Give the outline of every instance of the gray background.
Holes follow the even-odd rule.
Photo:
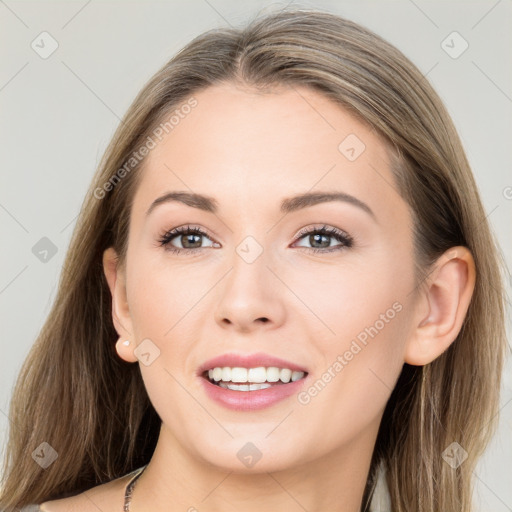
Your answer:
[[[0,202],[0,226],[2,239],[0,289],[1,337],[0,438],[2,454],[8,423],[7,412],[12,386],[22,363],[48,313],[56,291],[56,285],[81,202],[99,160],[120,119],[140,88],[153,73],[189,40],[207,29],[228,25],[239,26],[270,5],[284,7],[288,2],[209,0],[153,2],[103,1],[31,2],[0,0],[0,139],[2,143]],[[510,267],[512,246],[512,184],[512,68],[509,55],[512,47],[512,1],[443,1],[397,0],[393,1],[291,2],[301,7],[314,7],[338,13],[370,28],[397,46],[426,74],[448,107],[462,138],[492,226]],[[508,358],[502,398],[500,429],[476,470],[476,502],[478,511],[512,512],[512,363]],[[59,43],[56,51],[44,60],[30,45],[45,30]],[[44,236],[51,240],[57,252],[42,262],[31,250]],[[460,56],[453,58],[463,47],[465,39],[469,46]],[[510,298],[507,327],[510,334]],[[506,287],[510,297],[511,285],[509,276]],[[464,40],[450,34],[456,30]]]

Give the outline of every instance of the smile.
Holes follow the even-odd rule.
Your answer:
[[[277,367],[255,367],[251,368],[237,367],[215,367],[203,372],[199,377],[203,390],[210,399],[223,407],[237,411],[257,411],[272,406],[301,391],[309,377],[307,372]]]
[[[211,383],[226,389],[237,391],[255,391],[269,388],[278,385],[286,384],[290,382],[294,382],[303,378],[306,373],[302,371],[294,371],[288,368],[270,367],[257,367],[253,368],[235,367],[216,367],[204,372],[203,376],[208,379]]]

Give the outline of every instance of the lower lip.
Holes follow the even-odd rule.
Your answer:
[[[238,411],[254,411],[269,407],[280,401],[285,399],[290,396],[299,392],[308,376],[306,376],[296,381],[285,384],[274,385],[268,388],[254,391],[239,391],[226,389],[211,383],[208,379],[201,376],[199,377],[207,395],[213,400],[227,408]]]

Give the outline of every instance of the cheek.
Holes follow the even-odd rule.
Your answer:
[[[396,323],[397,310],[402,308],[412,283],[412,270],[400,262],[392,252],[375,251],[362,257],[351,255],[328,264],[313,262],[297,265],[286,271],[283,279],[301,300],[293,314],[297,314],[321,335],[318,339],[325,343],[323,353],[332,357],[332,351],[342,349],[354,339],[358,338],[363,342],[376,332],[372,325],[380,332],[390,332],[389,324]]]
[[[206,419],[199,408],[193,407],[190,393],[193,393],[194,377],[190,357],[194,350],[194,344],[198,337],[197,328],[200,323],[200,316],[205,314],[207,300],[200,300],[211,285],[203,273],[192,270],[190,265],[171,263],[163,255],[145,254],[141,251],[140,255],[133,255],[127,286],[130,315],[137,343],[149,338],[154,344],[158,355],[149,365],[143,364],[143,357],[139,364],[143,380],[151,402],[163,422],[184,442],[187,435],[183,426],[190,423],[206,428]]]
[[[317,349],[322,353],[324,364],[320,367],[315,367],[314,377],[308,386],[297,397],[300,422],[304,427],[301,435],[313,437],[317,437],[316,449],[320,452],[328,452],[332,447],[347,444],[369,429],[377,429],[384,410],[403,365],[403,346],[407,331],[406,308],[402,303],[395,302],[391,305],[382,297],[380,301],[373,297],[374,301],[366,300],[364,311],[352,315],[344,309],[343,316],[335,326],[341,334],[333,340],[325,340]],[[320,438],[317,434],[320,429],[323,434]],[[379,318],[382,311],[384,320]]]
[[[307,297],[307,304],[311,311],[307,313],[307,322],[316,332],[314,347],[320,364],[315,366],[315,383],[302,397],[304,404],[311,402],[317,414],[328,411],[328,416],[336,417],[339,425],[346,425],[342,418],[346,415],[357,417],[362,421],[375,417],[385,404],[403,365],[403,351],[408,331],[408,295],[412,281],[412,271],[399,264],[395,257],[381,254],[374,261],[320,269],[307,273],[305,278],[294,281],[294,289],[300,297]]]
[[[201,309],[201,299],[207,291],[211,278],[205,270],[191,264],[182,264],[170,263],[166,257],[159,254],[142,254],[133,258],[134,263],[129,271],[129,280],[127,284],[128,301],[130,305],[130,316],[138,339],[147,337],[159,340],[168,339],[176,330],[182,331],[189,323],[181,321],[190,313],[195,314]]]
[[[211,305],[207,292],[215,283],[215,273],[189,263],[178,264],[169,262],[165,255],[146,253],[132,256],[133,265],[128,270],[129,279],[127,285],[128,301],[130,305],[130,316],[134,332],[134,338],[140,343],[148,338],[154,345],[147,345],[157,356],[150,365],[145,366],[141,358],[140,368],[150,397],[158,412],[163,412],[171,397],[179,402],[182,396],[184,403],[190,402],[190,396],[185,393],[179,383],[188,387],[195,381],[194,350],[200,337],[200,327],[203,323],[206,315],[211,314]]]

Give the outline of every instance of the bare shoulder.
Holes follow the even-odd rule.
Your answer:
[[[123,508],[124,494],[125,488],[130,478],[130,474],[97,486],[74,496],[44,502],[40,506],[40,512],[98,512],[99,509],[105,512],[120,512]]]

